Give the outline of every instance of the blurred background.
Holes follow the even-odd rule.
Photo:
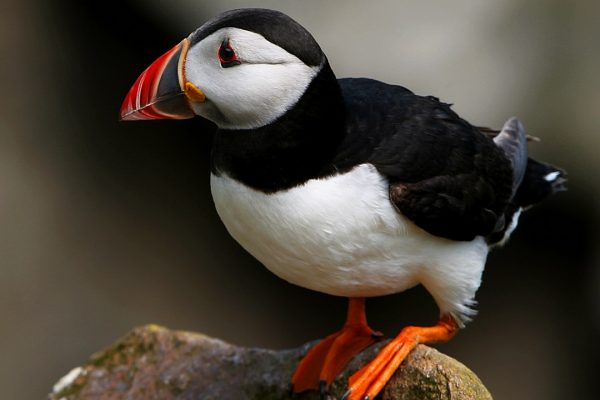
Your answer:
[[[525,214],[508,247],[491,253],[478,298],[479,316],[451,342],[437,347],[466,364],[477,373],[497,399],[600,399],[600,248],[599,128],[600,124],[600,2],[547,0],[482,2],[473,0],[297,1],[124,0],[117,3],[99,2],[4,0],[0,16],[1,78],[0,119],[0,381],[3,399],[42,399],[60,377],[135,326],[154,322],[175,329],[199,331],[241,345],[274,348],[294,347],[337,330],[344,320],[346,301],[295,287],[272,275],[231,240],[216,215],[209,191],[209,153],[212,127],[201,120],[117,123],[117,115],[123,96],[144,68],[206,20],[225,9],[259,6],[283,10],[309,29],[320,43],[338,76],[366,76],[406,86],[418,93],[438,96],[473,124],[498,127],[514,113],[523,120],[529,133],[543,138],[529,147],[533,156],[568,169],[570,189]],[[367,302],[371,325],[392,336],[405,324],[430,324],[437,318],[437,307],[422,288]]]

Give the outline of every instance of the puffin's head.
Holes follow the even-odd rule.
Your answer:
[[[310,83],[326,62],[326,58],[315,40],[303,27],[286,15],[276,11],[261,9],[240,9],[223,13],[205,24],[150,65],[136,81],[123,102],[120,113],[121,120],[158,119],[183,119],[199,115],[212,121],[221,129],[247,129],[267,125],[281,116],[299,100]]]

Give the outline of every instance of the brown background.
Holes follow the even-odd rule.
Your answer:
[[[530,150],[537,157],[568,169],[571,189],[526,214],[509,247],[491,254],[479,294],[479,316],[450,343],[439,347],[476,371],[497,399],[528,399],[599,398],[600,256],[598,249],[599,198],[599,138],[600,4],[596,1],[378,1],[178,1],[87,2],[8,0],[0,12],[1,76],[0,117],[0,385],[3,399],[42,399],[58,378],[134,326],[152,322],[174,328],[201,331],[239,344],[275,348],[292,347],[332,332],[342,323],[345,301],[294,287],[274,277],[230,239],[216,216],[208,188],[210,126],[198,119],[184,122],[116,123],[121,100],[141,70],[213,14],[232,7],[258,5],[284,10],[307,27],[321,44],[339,76],[368,76],[404,85],[421,94],[432,94],[455,104],[454,109],[475,124],[498,126],[509,116],[519,114],[530,133],[544,138]],[[371,324],[391,336],[405,324],[434,322],[438,311],[426,292],[419,287],[406,293],[368,301]]]

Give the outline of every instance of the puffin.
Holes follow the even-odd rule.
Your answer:
[[[471,125],[436,97],[418,95],[401,86],[366,78],[337,78],[320,46],[307,30],[283,12],[248,7],[229,11],[214,17],[152,63],[133,84],[120,109],[120,120],[188,119],[197,116],[213,121],[215,128],[211,157],[210,186],[216,210],[231,236],[270,271],[290,283],[326,294],[348,298],[347,318],[343,327],[311,348],[298,365],[290,381],[294,392],[319,390],[323,399],[332,382],[354,356],[383,336],[366,323],[365,298],[399,293],[420,284],[433,296],[441,314],[433,326],[405,326],[371,361],[349,377],[343,400],[373,400],[416,344],[449,341],[474,315],[475,296],[490,249],[504,245],[516,227],[522,211],[565,188],[566,175],[563,170],[528,157],[528,136],[518,118],[509,118],[500,131]]]

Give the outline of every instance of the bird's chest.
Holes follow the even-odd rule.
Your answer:
[[[372,165],[363,164],[346,173],[327,178],[310,180],[304,184],[284,191],[267,194],[252,189],[224,175],[211,175],[211,188],[217,211],[231,235],[248,251],[274,273],[290,282],[317,290],[332,292],[329,286],[352,287],[354,283],[365,282],[362,269],[372,268],[374,264],[382,267],[391,252],[398,251],[398,240],[403,237],[406,228],[404,219],[393,209],[388,197],[388,184]]]

